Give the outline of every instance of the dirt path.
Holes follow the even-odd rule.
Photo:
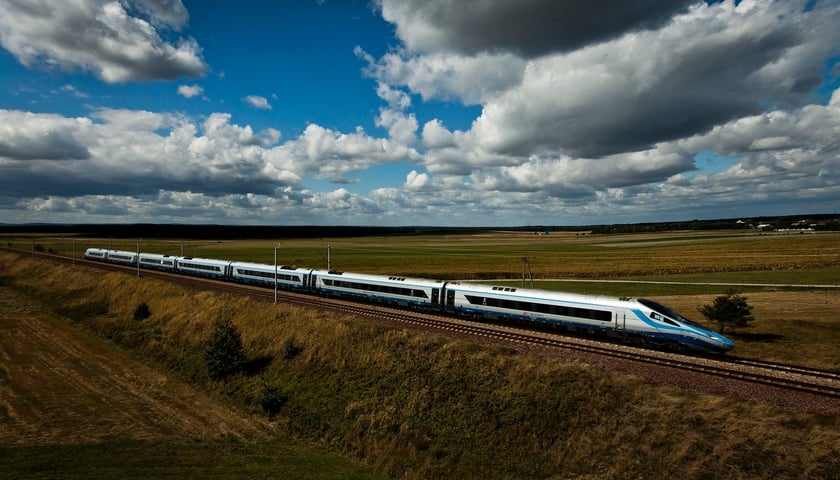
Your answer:
[[[52,315],[38,304],[5,287],[0,286],[0,445],[78,444],[117,438],[144,439],[183,438],[212,438],[231,435],[245,439],[259,439],[270,433],[272,427],[261,419],[244,415],[217,402],[187,385],[173,380],[130,358],[116,348]]]

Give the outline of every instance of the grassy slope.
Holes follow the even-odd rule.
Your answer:
[[[440,478],[447,475],[465,478],[689,478],[835,478],[840,475],[840,419],[791,414],[732,400],[657,387],[581,366],[473,346],[441,338],[368,325],[349,318],[182,289],[159,282],[116,274],[100,277],[80,267],[60,266],[2,254],[4,280],[18,290],[45,302],[68,317],[192,381],[229,398],[244,408],[270,414],[281,430],[306,441],[314,441],[362,459],[388,475],[403,478]],[[201,361],[201,349],[214,319],[224,316],[232,318],[242,333],[250,358],[263,368],[223,383],[208,383]],[[132,311],[139,302],[148,302],[153,316],[142,322],[132,321]],[[86,454],[93,464],[103,451]],[[226,452],[224,442],[208,446]],[[120,442],[105,445],[119,452]],[[157,459],[157,449],[149,448],[149,455]],[[45,275],[45,264],[55,271]]]
[[[347,458],[292,440],[258,416],[245,414],[127,356],[125,352],[54,315],[46,306],[0,284],[0,462],[0,478],[281,478],[285,476],[312,479],[354,478],[367,479],[380,478]],[[87,312],[107,310],[107,305],[88,299]],[[50,291],[59,295],[61,288]]]

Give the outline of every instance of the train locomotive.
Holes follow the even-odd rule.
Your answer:
[[[587,333],[594,333],[656,348],[703,353],[721,354],[733,349],[735,344],[727,338],[687,319],[670,308],[657,302],[641,298],[578,294],[466,282],[354,273],[231,261],[89,248],[83,256],[87,259],[141,267],[221,279],[233,282],[274,287],[320,295],[397,306],[432,313],[441,313],[479,320],[510,322]]]

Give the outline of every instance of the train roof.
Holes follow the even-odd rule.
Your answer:
[[[445,281],[441,280],[433,280],[424,278],[410,277],[399,275],[383,275],[365,274],[352,272],[317,270],[311,272],[316,275],[327,276],[338,279],[338,278],[350,281],[352,280],[401,284],[428,287],[442,287]]]
[[[630,297],[617,297],[604,295],[575,293],[541,289],[519,287],[503,286],[482,283],[454,281],[449,283],[449,288],[453,288],[463,290],[479,293],[494,293],[512,297],[523,298],[537,298],[558,301],[566,301],[580,303],[610,305],[622,305],[626,307],[629,302],[636,302],[637,299]]]
[[[179,257],[173,255],[161,254],[153,253],[141,252],[140,255],[141,257],[150,258],[170,258],[174,259]]]
[[[272,264],[266,264],[249,262],[237,261],[233,261],[232,264],[233,268],[240,267],[249,268],[257,270],[269,270],[274,271],[276,265]],[[294,271],[309,272],[312,268],[305,268],[286,266],[279,264],[276,266],[278,270],[290,271]]]
[[[231,263],[231,261],[227,260],[212,259],[195,257],[175,257],[179,263],[184,261],[188,262],[192,262],[197,264],[218,265],[226,265]]]

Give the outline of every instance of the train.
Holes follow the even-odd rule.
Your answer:
[[[435,280],[394,275],[379,275],[224,260],[89,248],[84,253],[85,259],[217,279],[232,282],[283,289],[327,297],[335,297],[406,308],[424,312],[445,314],[482,321],[509,322],[589,334],[598,334],[627,342],[660,349],[699,353],[722,354],[734,349],[734,343],[724,336],[686,318],[667,306],[649,299],[568,293],[530,288],[499,286],[459,280]]]

